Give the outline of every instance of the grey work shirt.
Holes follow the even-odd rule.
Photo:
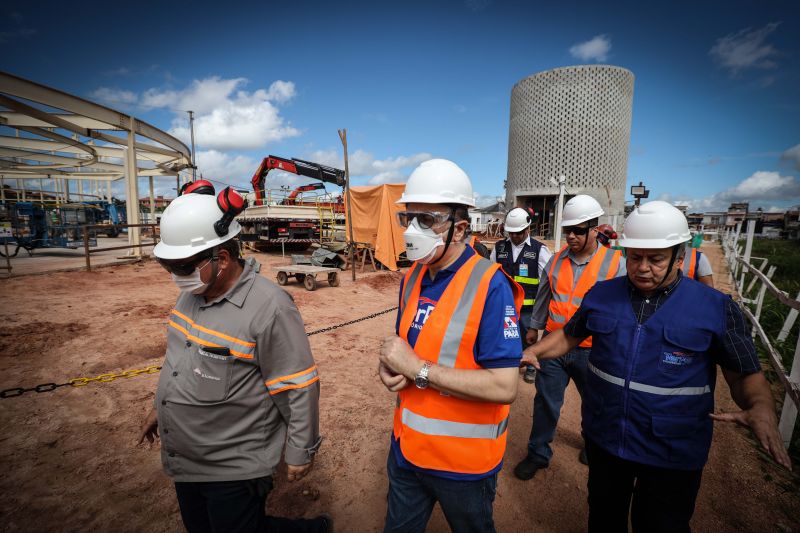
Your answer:
[[[167,351],[155,398],[161,438],[161,455],[165,472],[179,482],[226,481],[257,478],[273,474],[285,445],[285,459],[288,465],[308,464],[319,446],[319,379],[301,316],[290,296],[275,284],[258,274],[259,264],[251,258],[246,263],[240,278],[227,293],[209,302],[200,296],[182,292],[169,318]],[[228,347],[230,355],[214,353],[213,347]]]
[[[554,259],[558,257],[564,251],[562,250],[550,258],[545,267],[539,282],[536,298],[532,311],[529,329],[544,330],[547,322],[549,305],[552,298],[552,291],[550,285],[549,273]],[[567,255],[570,260],[573,276],[573,290],[586,266],[597,253],[600,248],[599,244],[595,251],[584,260],[579,262],[571,250],[567,247]],[[625,258],[621,256],[615,277],[626,276]],[[609,253],[613,251],[609,249]]]

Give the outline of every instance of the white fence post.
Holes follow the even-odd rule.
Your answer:
[[[784,446],[788,449],[796,422],[799,409],[787,392],[785,396],[779,423],[779,430],[781,434]],[[792,367],[788,378],[790,382],[795,383],[800,382],[800,335],[798,335],[798,340],[796,346]]]
[[[748,285],[745,293],[749,293],[752,289],[756,282],[759,278],[755,275]],[[768,263],[768,258],[765,258],[762,263],[758,270],[762,272],[763,273]]]
[[[777,340],[782,342],[785,341],[796,320],[798,313],[797,309],[791,308],[782,328],[778,335]],[[800,302],[800,291],[795,299]]]
[[[761,288],[756,299],[756,309],[755,316],[757,322],[759,320],[763,304],[764,297],[767,289],[767,285],[762,281]],[[775,272],[777,267],[775,266],[771,266],[767,274],[766,275],[770,281]],[[755,338],[756,333],[754,329],[751,332],[752,337]]]

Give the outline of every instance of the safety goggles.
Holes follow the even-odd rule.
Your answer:
[[[192,274],[199,266],[202,262],[207,260],[209,261],[213,258],[207,254],[198,258],[190,258],[190,260],[185,260],[181,262],[174,260],[165,260],[158,258],[156,259],[163,268],[172,274],[179,276],[187,276]]]
[[[577,236],[581,236],[585,235],[590,231],[591,227],[568,226],[563,228],[563,231],[565,236],[571,233]]]
[[[399,211],[396,215],[399,225],[403,227],[408,227],[414,219],[416,219],[420,228],[423,229],[429,229],[438,224],[442,223],[451,219],[451,213],[414,211]]]

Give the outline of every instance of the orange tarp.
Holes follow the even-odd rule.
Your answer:
[[[395,213],[404,209],[404,204],[395,204],[405,190],[405,184],[385,184],[378,186],[359,186],[351,187],[350,193],[352,198],[351,213],[353,224],[353,241],[370,244],[374,249],[375,258],[386,267],[394,271],[398,270],[396,262],[400,254],[404,252],[403,230],[396,221]],[[349,224],[346,229],[349,241]]]

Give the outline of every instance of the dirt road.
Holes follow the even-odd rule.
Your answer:
[[[139,427],[152,403],[156,374],[1,400],[0,479],[0,528],[4,531],[182,531],[173,488],[161,470],[157,445],[136,446]],[[165,346],[166,317],[178,293],[163,270],[152,262],[101,269],[93,272],[68,272],[0,281],[0,357],[3,367],[0,389],[65,380],[161,364]],[[394,397],[383,388],[376,376],[377,352],[382,337],[393,333],[394,313],[309,338],[321,373],[323,445],[312,475],[293,485],[281,475],[268,504],[273,514],[310,517],[325,511],[333,515],[339,533],[379,531],[383,523],[387,485],[385,467]],[[554,446],[555,455],[550,467],[526,483],[514,478],[511,469],[523,455],[531,421],[533,387],[520,381],[520,393],[511,411],[509,446],[498,486],[495,514],[498,531],[583,531],[586,523],[586,468],[576,460],[581,443],[577,392],[570,386]],[[800,501],[787,473],[763,460],[743,429],[718,424],[693,523],[695,531],[751,531],[800,530]],[[304,316],[307,332],[394,307],[400,274],[364,273],[354,285],[346,272],[338,289],[323,284],[313,293],[296,284],[287,286]],[[263,264],[262,275],[274,279],[269,266],[282,263],[280,256],[256,255]],[[718,388],[718,409],[734,410],[723,383]],[[448,531],[442,515],[437,510],[428,531]],[[706,246],[717,273],[722,268],[718,247]]]

